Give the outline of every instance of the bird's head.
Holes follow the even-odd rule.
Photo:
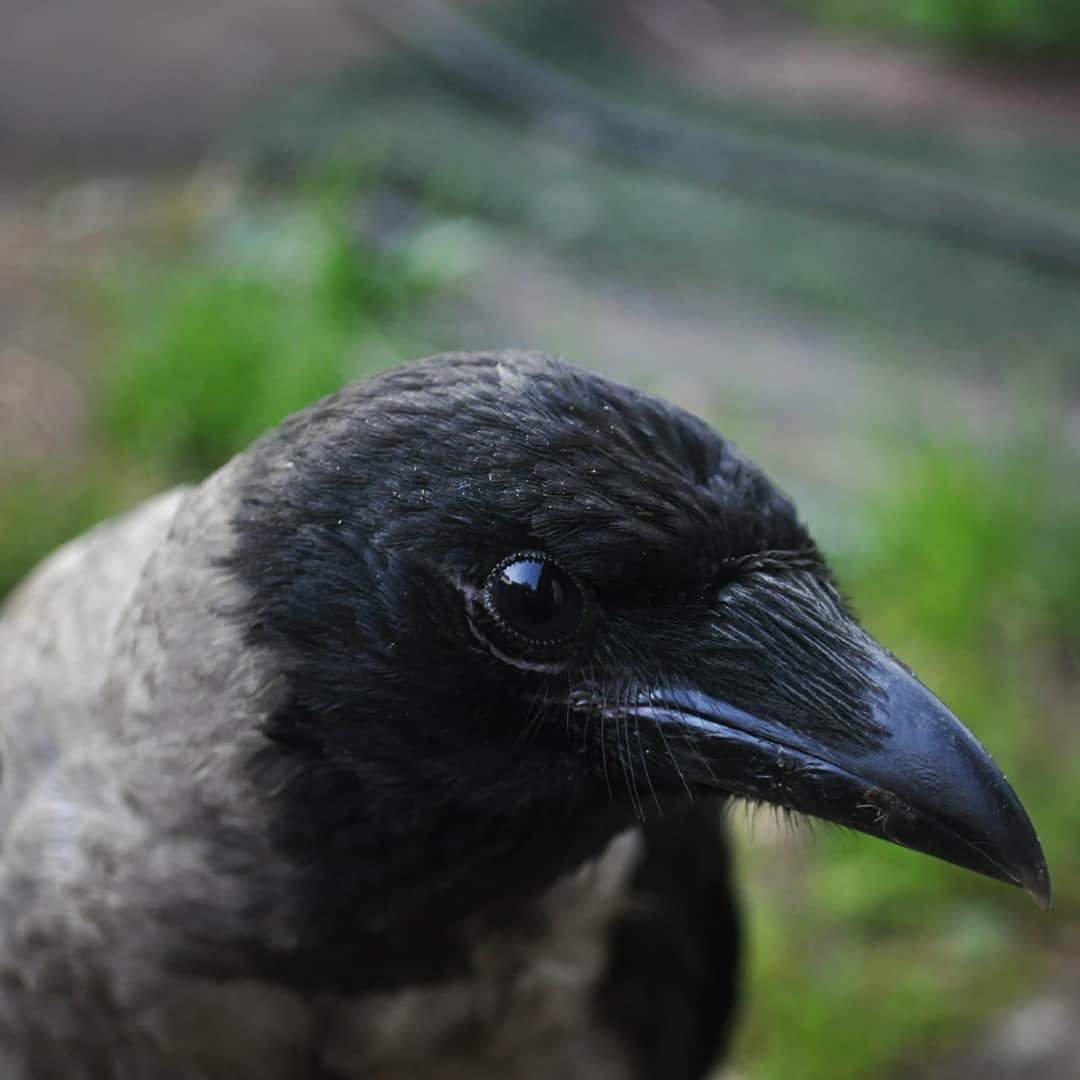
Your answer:
[[[358,836],[401,874],[441,875],[440,895],[465,887],[492,890],[493,867],[542,863],[589,846],[592,824],[657,813],[683,799],[713,794],[748,798],[837,822],[1023,887],[1045,904],[1050,886],[1040,845],[1022,806],[988,753],[935,696],[856,623],[790,500],[747,458],[706,424],[669,404],[539,354],[446,356],[409,365],[345,391],[286,422],[249,456],[233,566],[249,588],[251,641],[271,653],[288,686],[286,702],[265,724],[276,759],[306,823],[295,842],[323,857],[330,846],[354,852]]]

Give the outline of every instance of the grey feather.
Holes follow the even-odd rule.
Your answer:
[[[616,1080],[631,1075],[622,1047],[589,1019],[588,997],[604,970],[607,927],[619,913],[640,842],[627,835],[598,860],[536,898],[529,921],[540,929],[522,943],[509,934],[475,941],[469,975],[433,986],[353,998],[300,992],[245,971],[243,954],[231,955],[230,941],[254,937],[288,944],[289,922],[270,899],[285,891],[282,868],[267,846],[264,805],[242,765],[260,737],[256,725],[279,691],[272,666],[246,644],[230,617],[240,599],[220,563],[231,552],[237,476],[247,467],[242,457],[196,488],[171,492],[61,548],[10,598],[0,617],[0,836],[0,1074],[8,1080],[294,1080],[373,1077],[390,1080],[560,1076]],[[211,935],[177,917],[187,905],[215,913]]]

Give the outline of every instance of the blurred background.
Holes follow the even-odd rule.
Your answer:
[[[914,665],[1003,762],[1041,832],[1055,880],[1055,909],[1044,916],[1021,894],[872,840],[736,816],[752,939],[748,997],[732,1076],[758,1080],[1080,1077],[1080,761],[1076,703],[1080,677],[1080,3],[1061,0],[518,0],[449,4],[426,0],[84,0],[0,0],[0,595],[56,543],[164,485],[204,475],[270,424],[344,381],[434,350],[511,345],[545,348],[673,398],[715,421],[793,493],[872,631]]]

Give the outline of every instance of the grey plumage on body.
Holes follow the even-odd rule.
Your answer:
[[[853,622],[789,501],[729,443],[678,409],[536,353],[434,357],[348,389],[289,420],[200,485],[166,494],[59,550],[9,600],[0,620],[0,1075],[13,1080],[282,1078],[688,1078],[702,1077],[727,1035],[738,969],[737,925],[718,810],[730,795],[778,803],[913,846],[1049,897],[1045,865],[1025,813],[987,755],[935,699]]]

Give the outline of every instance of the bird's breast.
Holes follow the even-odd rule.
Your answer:
[[[631,877],[643,851],[639,830],[632,829],[613,839],[602,855],[556,883],[530,905],[520,919],[496,931],[478,935],[472,945],[465,973],[448,981],[355,997],[326,999],[318,1005],[324,1037],[319,1056],[331,1076],[345,1078],[377,1076],[384,1080],[542,1080],[555,1076],[583,1080],[625,1080],[634,1075],[628,1052],[615,1031],[598,1020],[595,998],[609,966],[612,927],[628,904]]]

